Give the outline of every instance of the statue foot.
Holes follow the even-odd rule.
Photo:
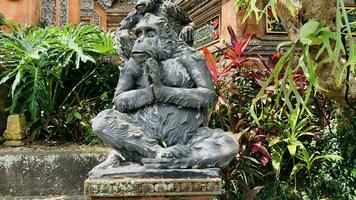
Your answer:
[[[158,169],[185,169],[189,167],[191,166],[187,163],[190,163],[190,158],[179,158],[181,159],[173,158],[143,158],[142,161],[144,165],[145,168]]]
[[[156,157],[157,158],[177,158],[188,157],[190,153],[190,148],[184,145],[182,145],[178,144],[170,147],[160,149]]]
[[[156,158],[143,158],[142,161],[143,162],[145,167],[148,168],[189,168],[188,164],[190,159],[189,156],[191,152],[190,148],[184,145],[182,145],[178,144],[170,147],[160,149],[157,154]]]
[[[119,167],[121,162],[119,162],[124,160],[124,159],[120,153],[115,150],[112,150],[109,154],[106,160],[94,167],[92,171],[99,170],[104,170],[112,168],[116,168]]]

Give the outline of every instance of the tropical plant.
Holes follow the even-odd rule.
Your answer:
[[[256,105],[263,95],[263,90],[267,88],[271,82],[275,84],[280,94],[279,97],[286,98],[285,102],[288,106],[292,98],[296,98],[297,102],[294,108],[290,106],[287,107],[292,111],[301,104],[304,110],[308,111],[307,106],[308,101],[313,91],[323,91],[331,98],[339,102],[339,104],[344,105],[346,100],[351,108],[352,106],[350,103],[354,95],[349,89],[354,82],[350,78],[350,72],[355,72],[356,54],[355,42],[352,38],[352,34],[345,7],[343,0],[336,0],[329,3],[336,5],[335,15],[336,17],[336,23],[327,21],[320,15],[313,17],[317,19],[320,18],[321,22],[316,21],[311,19],[306,23],[301,26],[295,21],[292,18],[301,12],[303,6],[309,3],[313,5],[312,1],[294,1],[286,0],[282,1],[276,0],[269,0],[264,9],[259,9],[255,0],[236,0],[236,5],[238,9],[243,7],[247,9],[245,19],[253,13],[258,21],[261,16],[271,10],[275,18],[278,19],[277,14],[282,18],[282,23],[286,26],[291,40],[289,49],[282,57],[273,72],[270,78],[266,81],[264,86],[259,94],[256,98],[251,109],[254,117],[258,122],[256,110]],[[292,78],[292,73],[301,69],[308,81],[308,86],[304,97],[299,93]],[[287,73],[283,78],[282,84],[278,83],[277,78],[280,74],[282,67],[287,67],[286,71]],[[330,78],[330,73],[326,75],[326,70],[335,76],[333,83],[325,79]],[[349,55],[346,54],[345,45],[345,40],[349,45]],[[325,24],[329,25],[334,23],[335,27],[327,27]],[[346,83],[346,88],[342,87],[340,83]],[[345,63],[340,57],[347,57]],[[306,16],[309,20],[312,16]],[[326,2],[319,4],[323,6]],[[288,24],[288,20],[293,22]],[[331,18],[324,15],[327,19]],[[335,91],[326,91],[326,89],[331,90]],[[287,83],[289,88],[285,87]],[[315,11],[311,10],[311,14]]]
[[[277,51],[268,63],[261,60],[258,55],[246,56],[249,42],[253,36],[248,36],[246,40],[238,39],[230,27],[231,44],[226,44],[227,49],[218,49],[214,56],[207,48],[203,48],[203,52],[206,58],[208,67],[212,75],[218,96],[218,101],[211,115],[211,126],[222,128],[235,134],[235,138],[241,143],[240,152],[228,170],[224,170],[224,177],[226,190],[225,199],[258,197],[259,193],[263,194],[273,191],[270,195],[275,196],[280,188],[287,188],[291,185],[295,186],[290,193],[282,198],[293,198],[297,199],[302,196],[298,192],[299,188],[296,183],[303,186],[306,181],[300,179],[295,175],[301,168],[313,169],[321,162],[316,162],[326,158],[341,158],[335,155],[313,153],[308,159],[304,159],[304,152],[310,152],[308,143],[311,139],[317,137],[317,133],[325,124],[318,120],[312,118],[311,115],[319,112],[316,107],[320,109],[320,105],[310,101],[304,106],[298,101],[308,94],[308,81],[302,69],[296,69],[290,72],[291,67],[284,64],[279,65],[284,55]],[[259,103],[255,108],[259,114],[258,119],[254,121],[253,115],[248,108],[252,105],[254,99],[262,87],[265,87]],[[291,84],[300,95],[300,99],[290,98],[289,102],[285,102],[286,98],[291,97],[293,90],[281,97],[278,91],[279,87],[291,88]],[[277,67],[279,67],[279,73],[267,86],[266,81],[272,76]],[[310,114],[305,114],[307,109]],[[285,78],[291,78],[292,82]],[[274,84],[278,81],[278,87]],[[314,123],[319,126],[311,125]]]
[[[207,61],[207,65],[212,75],[218,97],[218,101],[212,113],[211,122],[211,126],[222,128],[233,133],[236,139],[241,143],[240,152],[236,159],[224,173],[225,186],[228,192],[224,196],[228,199],[234,198],[251,199],[264,187],[260,186],[250,187],[256,184],[252,182],[256,177],[260,179],[265,175],[258,169],[260,165],[265,165],[269,162],[270,154],[266,147],[269,134],[262,129],[255,126],[251,123],[252,119],[248,113],[248,108],[260,87],[259,83],[264,79],[264,70],[259,69],[258,65],[260,60],[258,56],[245,56],[254,49],[249,48],[249,44],[253,36],[248,34],[247,39],[238,38],[232,28],[228,27],[231,38],[231,43],[226,43],[226,49],[219,49],[215,56],[210,52],[208,48],[204,47],[203,52]]]
[[[111,55],[115,52],[113,48],[114,43],[112,38],[108,37],[105,33],[100,31],[95,25],[89,25],[81,24],[76,26],[68,25],[62,28],[54,27],[39,28],[31,27],[24,30],[15,28],[13,33],[8,34],[0,31],[0,64],[6,67],[6,71],[1,74],[1,79],[0,84],[7,84],[11,89],[11,105],[9,109],[9,113],[29,113],[32,124],[44,124],[45,130],[61,107],[68,107],[76,101],[77,89],[92,77],[98,69],[96,66],[96,60],[102,56],[107,55]],[[40,133],[43,127],[37,130],[33,128],[33,133]]]
[[[259,78],[252,66],[255,62],[259,60],[252,56],[247,56],[245,55],[253,49],[246,50],[249,44],[253,35],[248,35],[247,39],[238,38],[232,28],[233,27],[228,26],[228,30],[231,38],[231,44],[227,43],[224,45],[228,46],[224,50],[220,49],[218,53],[222,54],[218,60],[217,60],[207,47],[203,47],[203,52],[206,59],[208,68],[212,75],[218,96],[218,101],[215,107],[214,114],[222,116],[226,116],[226,118],[221,118],[215,125],[234,133],[240,132],[244,126],[246,113],[245,107],[244,105],[249,102],[253,95],[247,95],[247,93],[253,93],[253,89],[256,85],[255,77]],[[249,69],[245,68],[249,66]]]
[[[334,176],[334,170],[317,170],[319,166],[325,166],[326,159],[340,160],[339,152],[320,151],[312,144],[328,141],[326,140],[317,141],[321,134],[317,133],[323,126],[317,128],[312,126],[317,121],[312,117],[316,110],[321,110],[318,101],[318,91],[324,93],[327,98],[334,100],[343,108],[347,105],[351,110],[355,109],[352,103],[356,98],[354,87],[356,86],[354,79],[355,75],[355,45],[343,0],[319,1],[297,0],[293,1],[287,0],[267,0],[262,9],[256,0],[236,0],[237,9],[245,8],[245,21],[253,14],[259,21],[263,14],[272,14],[276,20],[280,19],[287,31],[291,42],[280,44],[277,49],[285,45],[286,52],[281,53],[281,57],[272,70],[268,78],[266,78],[260,91],[252,103],[250,112],[256,124],[275,134],[277,138],[269,139],[273,167],[277,179],[273,180],[272,195],[262,199],[273,199],[277,197],[281,189],[290,195],[281,199],[318,199],[326,197],[334,198],[351,199],[352,193],[348,190],[353,186],[344,184],[333,187],[345,191],[347,195],[341,195],[337,192],[334,196],[320,187],[321,173],[327,177]],[[272,105],[267,112],[280,117],[275,118],[274,123],[269,123],[265,109],[261,109],[265,103],[266,93],[270,93],[272,87],[276,95]],[[353,125],[355,111],[346,113],[352,121],[340,127]],[[348,165],[345,161],[338,161],[338,166],[345,166],[341,171],[350,171]],[[261,193],[262,197],[269,192],[271,187],[267,185]],[[320,11],[322,7],[333,8],[334,5],[336,10],[329,9],[327,14]],[[328,121],[326,115],[322,114],[322,118]],[[314,97],[315,103],[311,101],[310,97]],[[298,172],[302,176],[296,176]],[[354,181],[346,181],[350,184]],[[302,169],[307,169],[304,173]],[[314,177],[319,177],[316,181]],[[289,180],[294,179],[294,183]]]

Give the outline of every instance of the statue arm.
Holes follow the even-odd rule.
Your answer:
[[[152,88],[148,86],[148,87],[140,89],[135,89],[135,75],[131,73],[130,73],[128,69],[124,69],[121,73],[114,99],[115,109],[121,112],[126,113],[128,112],[153,103],[155,99],[153,93]]]
[[[126,30],[130,30],[139,22],[140,14],[135,10],[129,13],[127,17],[122,20],[119,26],[118,31]]]
[[[203,59],[199,61],[193,57],[196,55],[191,56],[185,56],[180,59],[180,63],[184,65],[191,77],[194,81],[196,88],[177,88],[165,86],[163,85],[159,86],[157,90],[155,90],[155,95],[158,101],[168,103],[172,103],[182,107],[197,108],[208,108],[213,106],[216,100],[216,96],[210,74],[206,67]]]
[[[181,38],[184,41],[189,45],[192,46],[194,42],[194,37],[195,23],[193,22],[192,21],[188,13],[183,10],[175,3],[169,2],[171,3],[164,3],[163,7],[166,8],[167,11],[166,12],[175,20],[179,22],[183,26],[178,34],[180,39]]]
[[[188,13],[182,10],[180,6],[179,6],[175,3],[169,3],[169,5],[167,5],[167,9],[171,16],[173,16],[176,20],[180,21],[183,25],[188,25],[192,23],[192,21]]]

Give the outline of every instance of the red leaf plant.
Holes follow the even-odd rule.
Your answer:
[[[246,56],[246,50],[251,41],[253,35],[249,34],[246,39],[238,38],[235,33],[231,26],[228,26],[228,31],[230,35],[231,39],[231,44],[225,44],[228,46],[223,50],[218,48],[219,51],[223,53],[221,57],[220,56],[218,62],[212,53],[207,47],[203,47],[202,50],[205,57],[208,68],[212,76],[216,86],[219,87],[222,81],[231,74],[232,69],[240,69],[246,65],[248,61],[256,61],[256,58],[251,56]],[[250,49],[250,51],[254,49]]]
[[[238,110],[243,110],[243,108],[237,108],[236,105],[248,106],[243,103],[248,98],[243,96],[243,88],[236,86],[235,82],[242,77],[253,79],[256,83],[260,83],[272,72],[271,61],[269,65],[265,63],[260,56],[251,54],[251,51],[255,48],[248,47],[254,35],[250,34],[245,38],[238,38],[231,26],[228,26],[228,30],[231,40],[230,44],[225,44],[227,48],[221,49],[217,47],[217,52],[221,54],[217,59],[207,47],[203,47],[202,50],[205,57],[207,66],[212,76],[218,95],[218,101],[215,108],[215,112],[221,115],[225,119],[224,126],[227,130],[235,134],[236,139],[246,141],[247,143],[242,145],[238,159],[255,159],[245,155],[246,151],[251,151],[250,153],[255,154],[260,157],[258,163],[265,165],[268,163],[271,157],[269,151],[263,144],[271,134],[267,134],[263,129],[258,129],[257,134],[249,134],[253,137],[246,137],[246,132],[253,132],[255,128],[249,127],[247,131],[240,131],[244,128],[244,124],[251,124],[248,122],[246,123],[247,116]],[[277,54],[271,59],[277,63],[281,55]],[[233,96],[239,99],[240,103],[236,103]],[[251,64],[255,64],[258,66],[252,69]],[[260,65],[256,64],[262,64],[265,68],[260,69]]]
[[[269,139],[275,138],[275,135],[268,132],[261,128],[256,129],[258,130],[258,134],[254,135],[251,139],[252,144],[251,147],[251,153],[256,154],[256,153],[260,154],[259,162],[263,165],[266,165],[269,161],[271,158],[271,156],[268,150],[263,144],[265,142]]]

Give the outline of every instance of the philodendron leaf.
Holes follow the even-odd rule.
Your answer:
[[[22,72],[19,70],[17,73],[17,74],[14,81],[12,85],[12,89],[11,92],[13,98],[14,96],[14,94],[17,87],[20,83],[22,75]]]
[[[300,40],[303,44],[307,45],[311,45],[313,42],[315,38],[315,35],[318,29],[319,29],[320,23],[314,20],[311,20],[302,26],[302,27],[299,34],[300,38]]]

